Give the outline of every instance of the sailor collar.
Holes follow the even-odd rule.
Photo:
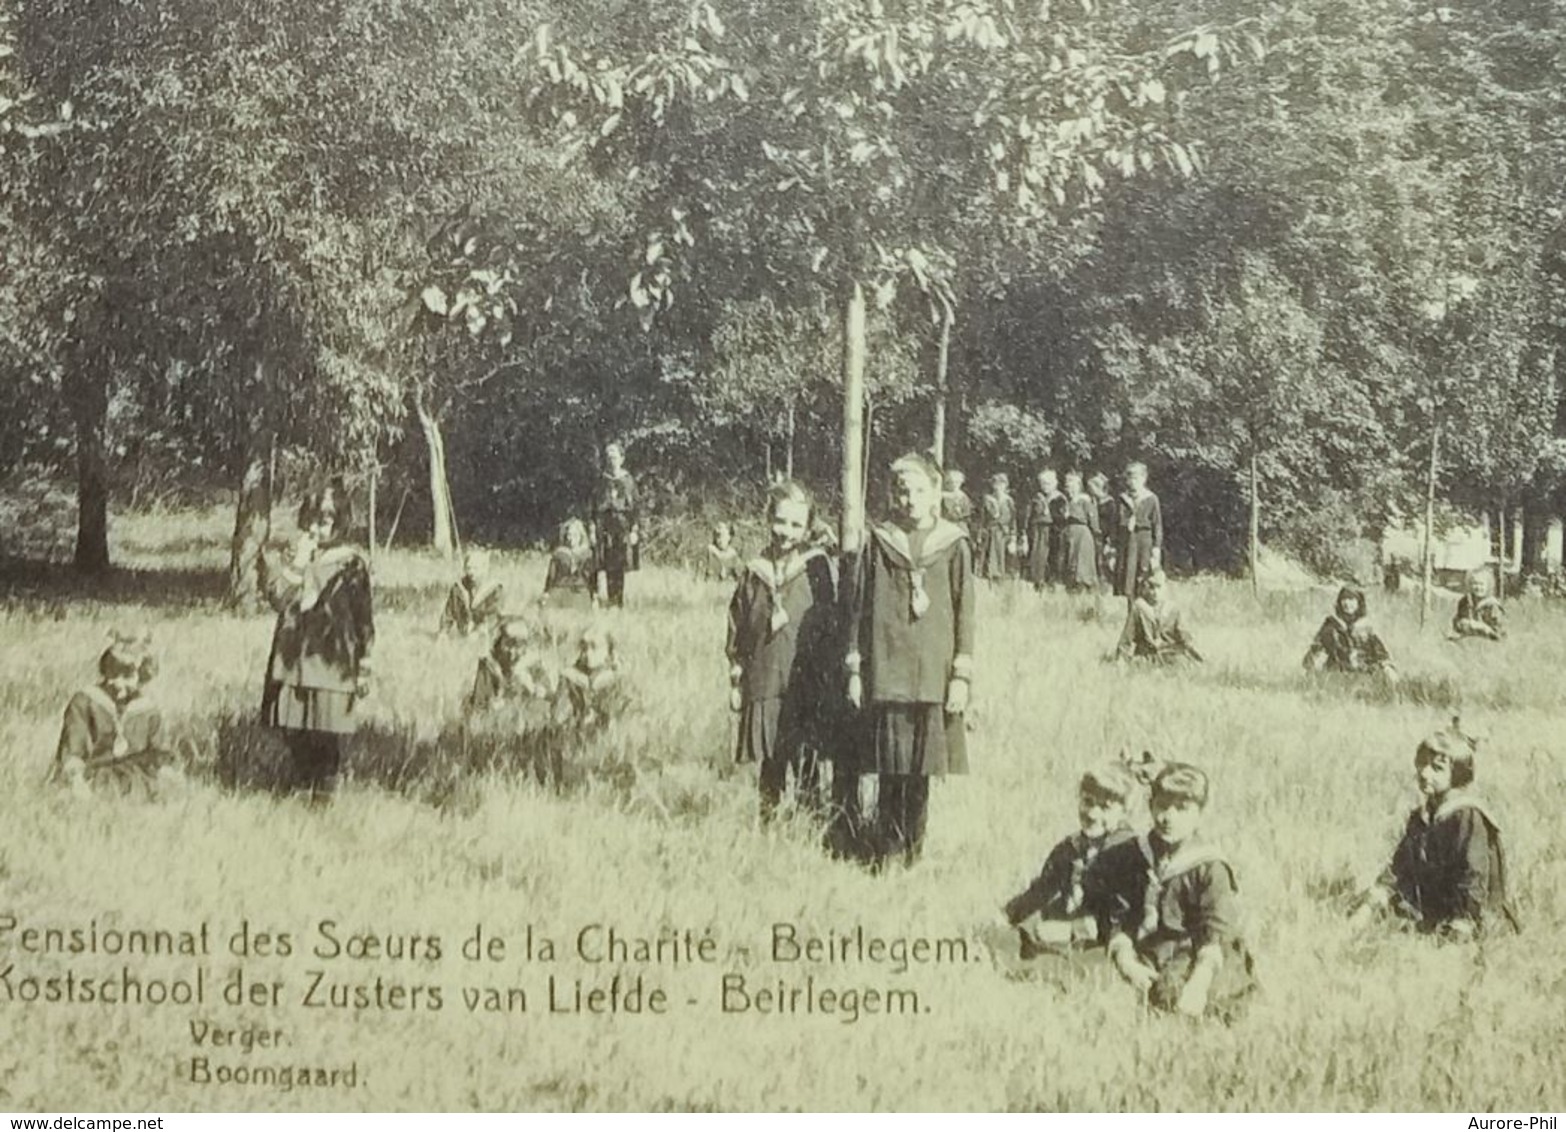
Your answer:
[[[1160,884],[1164,884],[1205,864],[1226,862],[1226,857],[1217,845],[1201,841],[1193,842],[1189,841],[1176,848],[1162,863],[1158,862],[1148,834],[1142,834],[1137,839],[1138,846],[1150,873]]]
[[[880,523],[872,527],[872,534],[897,567],[908,570],[921,569],[930,565],[941,555],[957,543],[967,537],[960,527],[946,519],[938,519],[925,536],[919,562],[914,562],[907,531],[890,523]]]

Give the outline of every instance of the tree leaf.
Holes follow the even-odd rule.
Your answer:
[[[445,293],[439,286],[431,285],[423,289],[420,296],[425,306],[434,314],[444,317],[449,313],[449,303]]]

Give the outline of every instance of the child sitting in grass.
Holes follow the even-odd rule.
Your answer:
[[[464,571],[462,577],[451,587],[440,623],[440,633],[454,632],[465,636],[499,619],[500,615],[503,589],[500,583],[490,580],[488,554],[481,549],[471,548],[464,554]]]
[[[1359,924],[1380,914],[1391,915],[1423,932],[1454,940],[1465,940],[1519,926],[1507,898],[1504,859],[1499,828],[1481,800],[1472,791],[1477,742],[1463,733],[1456,718],[1449,727],[1426,738],[1417,749],[1414,764],[1422,802],[1410,814],[1391,862],[1351,917]]]
[[[711,541],[706,549],[700,572],[702,580],[734,583],[740,580],[744,572],[744,565],[737,550],[733,545],[733,534],[731,525],[721,521],[714,526]]]
[[[1324,620],[1302,662],[1302,667],[1309,671],[1321,670],[1333,672],[1375,674],[1390,682],[1396,679],[1396,672],[1386,647],[1374,630],[1368,617],[1365,592],[1356,586],[1346,584],[1339,591],[1332,614]]]
[[[581,519],[571,518],[561,525],[559,532],[559,544],[552,552],[547,569],[542,603],[550,608],[591,609],[596,603],[596,564],[586,525]]]
[[[479,660],[472,690],[466,702],[469,714],[486,711],[497,704],[552,700],[555,689],[555,679],[542,653],[532,648],[537,642],[537,630],[521,618],[505,618],[497,625],[489,655]]]
[[[136,791],[150,797],[178,786],[179,779],[166,740],[161,712],[143,693],[156,670],[148,639],[114,632],[98,663],[98,681],[74,693],[65,710],[61,734],[49,779],[79,793],[93,786],[128,795]]]
[[[1187,660],[1200,662],[1204,659],[1193,644],[1179,610],[1166,597],[1166,577],[1160,569],[1142,576],[1115,653],[1117,663],[1135,660],[1166,664]]]
[[[1004,910],[1008,922],[1019,931],[1022,958],[1046,952],[1090,946],[1098,942],[1097,922],[1084,906],[1084,879],[1089,868],[1104,850],[1134,837],[1126,822],[1127,805],[1135,785],[1128,771],[1116,763],[1084,773],[1078,787],[1079,830],[1056,844],[1047,857],[1040,872],[1026,890],[1007,903]]]
[[[617,656],[614,636],[601,626],[592,624],[578,637],[576,661],[561,674],[555,698],[554,722],[581,735],[597,731],[622,714],[629,702]]]
[[[1459,601],[1452,624],[1454,639],[1472,638],[1484,640],[1499,641],[1505,638],[1505,610],[1500,601],[1491,594],[1488,575],[1483,571],[1476,571],[1468,577],[1467,591]]]
[[[1170,763],[1159,772],[1152,785],[1151,807],[1153,827],[1149,834],[1105,848],[1084,878],[1084,907],[1097,916],[1113,967],[1155,1009],[1231,1020],[1255,986],[1252,958],[1242,935],[1235,875],[1221,850],[1199,836],[1209,797],[1208,776],[1190,764]]]

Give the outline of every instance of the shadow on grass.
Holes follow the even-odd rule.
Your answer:
[[[84,573],[68,564],[36,559],[0,557],[0,601],[44,612],[60,621],[66,618],[70,604],[100,602],[180,609],[221,602],[226,594],[226,572],[220,569],[173,568],[169,569],[115,567],[100,573]]]
[[[1461,680],[1454,676],[1404,672],[1394,684],[1370,674],[1358,675],[1332,672],[1262,673],[1229,664],[1207,670],[1202,682],[1226,688],[1267,693],[1296,694],[1311,702],[1350,701],[1372,705],[1407,705],[1453,710],[1469,707],[1483,707],[1500,710],[1518,706],[1516,696],[1506,686],[1484,689],[1465,688]]]
[[[440,809],[465,814],[481,805],[485,785],[499,781],[527,785],[556,794],[586,796],[623,812],[637,812],[664,822],[690,822],[706,817],[718,805],[721,788],[702,767],[691,764],[661,764],[627,751],[614,726],[594,731],[538,722],[513,729],[453,723],[432,736],[420,734],[412,724],[366,724],[345,740],[343,771],[347,777]],[[292,761],[283,731],[261,725],[255,718],[228,714],[213,719],[186,743],[187,772],[232,791],[282,796],[292,791]]]

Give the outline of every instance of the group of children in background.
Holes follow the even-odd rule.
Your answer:
[[[1020,510],[1010,493],[1009,476],[997,472],[976,508],[964,489],[965,476],[955,468],[945,473],[942,501],[943,516],[972,534],[977,574],[988,580],[1002,580],[1016,572],[1040,590],[1064,587],[1069,593],[1096,592],[1106,584],[1118,595],[1133,598],[1138,579],[1161,566],[1164,530],[1159,498],[1149,489],[1146,465],[1134,462],[1125,469],[1121,493],[1112,493],[1107,475],[1097,473],[1085,479],[1079,471],[1067,472],[1062,489],[1059,473],[1049,468],[1037,473],[1037,489],[1025,510]]]
[[[756,764],[763,815],[774,814],[792,778],[799,806],[828,820],[832,847],[874,863],[917,860],[927,828],[930,777],[967,771],[966,716],[972,683],[977,569],[963,510],[952,505],[953,482],[925,455],[911,452],[892,463],[887,519],[872,524],[858,553],[835,557],[808,489],[791,480],[773,484],[766,503],[767,547],[743,561],[727,528],[718,529],[701,570],[733,585],[726,642],[738,762]],[[1206,774],[1187,764],[1103,767],[1084,776],[1079,789],[1080,830],[1055,846],[1034,883],[1005,908],[1028,954],[1102,947],[1115,969],[1157,1008],[1229,1016],[1255,986],[1253,964],[1239,921],[1233,868],[1199,832],[1210,794]],[[270,572],[278,617],[265,673],[261,718],[286,738],[297,788],[329,797],[369,682],[374,629],[367,560],[343,540],[350,523],[346,495],[330,487],[307,497],[300,509],[301,538],[291,562]],[[1476,744],[1454,723],[1419,745],[1414,766],[1424,801],[1411,815],[1391,864],[1354,916],[1390,915],[1447,938],[1468,938],[1517,924],[1507,898],[1499,829],[1472,789]],[[469,721],[521,733],[599,729],[624,708],[626,692],[612,636],[599,623],[586,626],[565,665],[540,619],[508,615],[484,552],[471,549],[441,615],[441,632],[489,636],[464,708]],[[155,795],[178,778],[161,716],[143,690],[157,671],[149,640],[116,634],[99,659],[99,678],[68,703],[50,778],[78,790],[94,785]],[[1116,655],[1126,659],[1201,659],[1157,569],[1161,519],[1142,472],[1131,466],[1116,562],[1135,564],[1134,599]],[[1387,650],[1368,622],[1363,591],[1346,585],[1306,653],[1305,666],[1395,676]],[[582,522],[572,521],[549,560],[544,607],[595,604],[595,555]],[[1504,610],[1476,574],[1456,611],[1453,634],[1495,640],[1504,636]],[[1009,501],[1001,478],[979,512],[979,558],[1009,552]],[[1061,555],[1075,570],[1089,555],[1070,527],[1102,531],[1068,492]],[[1136,835],[1127,811],[1144,788],[1150,790],[1150,828]],[[874,815],[861,804],[861,778],[876,778]],[[542,777],[559,777],[559,746],[538,767]]]

